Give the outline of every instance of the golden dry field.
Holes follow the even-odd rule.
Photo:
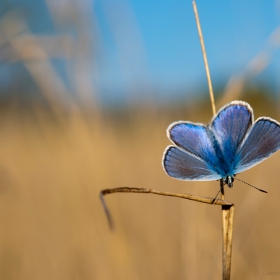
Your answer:
[[[33,32],[29,25],[28,16],[31,10],[25,13],[15,7],[0,17],[0,52],[1,66],[8,66],[12,74],[11,88],[7,88],[6,98],[0,98],[0,280],[149,280],[222,279],[222,219],[220,206],[204,204],[182,199],[144,194],[112,194],[104,197],[114,219],[115,231],[110,230],[99,196],[102,189],[126,186],[215,197],[219,189],[219,182],[186,182],[173,179],[167,176],[162,167],[162,156],[166,147],[171,144],[166,135],[166,130],[170,123],[181,120],[208,123],[212,117],[211,107],[207,91],[190,99],[186,91],[186,98],[173,104],[154,98],[156,89],[149,87],[149,68],[146,64],[145,50],[133,12],[127,15],[122,27],[115,22],[119,19],[117,0],[112,8],[107,2],[107,11],[104,15],[116,53],[114,59],[119,62],[123,71],[129,72],[128,62],[142,67],[147,79],[147,85],[137,80],[126,88],[126,101],[119,107],[100,106],[102,97],[94,83],[99,77],[95,59],[106,64],[110,58],[104,57],[100,32],[91,11],[90,1],[61,1],[61,6],[54,1],[43,1],[52,21],[53,35],[43,31]],[[231,279],[254,280],[280,276],[280,151],[271,158],[237,177],[269,192],[265,194],[235,180],[233,189],[225,188],[226,200],[235,203]],[[228,79],[228,86],[221,89],[216,100],[217,109],[236,98],[249,102],[254,109],[255,119],[261,116],[268,116],[280,120],[280,103],[265,95],[267,90],[261,89],[259,94],[247,90],[245,81],[256,78],[269,64],[271,57],[279,48],[279,40],[268,46],[268,53],[260,52],[242,73]],[[200,92],[206,83],[201,82]]]
[[[110,232],[99,198],[100,189],[124,186],[142,187],[177,192],[183,192],[213,197],[218,192],[219,182],[185,182],[172,179],[165,174],[161,165],[163,151],[169,143],[165,131],[170,122],[182,119],[199,122],[207,122],[211,119],[210,102],[208,110],[201,110],[198,103],[176,113],[161,109],[146,112],[144,108],[129,112],[119,120],[114,117],[94,117],[76,108],[59,117],[52,117],[42,109],[35,108],[26,114],[12,107],[2,109],[0,124],[0,160],[1,164],[0,213],[0,264],[0,279],[10,280],[53,279],[187,279],[220,279],[222,273],[221,246],[222,242],[220,206],[208,205],[180,199],[143,194],[113,194],[105,197],[114,219],[116,227],[114,232]],[[236,180],[233,189],[226,188],[226,199],[235,203],[232,267],[232,279],[266,279],[266,272],[279,272],[280,250],[279,236],[280,232],[279,214],[280,208],[279,168],[280,154],[278,153],[265,162],[238,176],[249,183],[267,190],[269,194],[264,194]],[[277,118],[276,112],[271,109],[265,112],[259,106],[255,106],[255,117],[265,114]]]

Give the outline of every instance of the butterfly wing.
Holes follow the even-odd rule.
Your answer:
[[[176,146],[171,146],[166,149],[163,158],[163,166],[167,174],[175,178],[185,180],[216,180],[221,178],[220,171],[214,167],[217,162],[217,159],[214,148],[208,134],[210,133],[204,125],[187,122],[178,122],[170,125],[167,131],[167,134],[170,139]]]
[[[244,140],[239,149],[236,156],[235,174],[242,172],[252,167],[261,162],[269,157],[274,153],[280,149],[280,124],[276,121],[270,118],[262,117],[257,120],[252,127],[247,136]]]
[[[227,175],[234,175],[233,170],[235,163],[237,150],[240,144],[241,144],[253,122],[253,111],[249,104],[241,101],[235,101],[230,103],[221,109],[219,111],[212,121],[211,128],[217,143],[215,148],[220,152],[217,153],[222,155],[222,159],[224,170]]]
[[[253,120],[253,112],[249,104],[241,101],[234,101],[222,108],[217,114],[212,121],[211,126],[205,126],[188,122],[178,122],[170,125],[167,131],[168,137],[177,146],[171,146],[166,149],[163,159],[163,165],[167,174],[175,178],[185,180],[215,180],[236,174],[246,170],[261,162],[280,149],[280,124],[276,121],[267,117],[259,118],[252,126]]]
[[[168,175],[177,179],[186,180],[208,181],[221,179],[221,177],[215,170],[204,161],[200,158],[180,148],[172,146],[168,146],[164,154],[163,165],[165,170]]]

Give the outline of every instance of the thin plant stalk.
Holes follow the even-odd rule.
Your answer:
[[[222,226],[223,244],[223,248],[222,252],[223,256],[222,258],[223,272],[223,280],[230,280],[231,258],[232,239],[233,223],[233,218],[234,208],[233,204],[230,206],[222,206]],[[198,13],[195,1],[193,1],[193,8],[196,20],[199,37],[204,61],[205,68],[208,84],[210,97],[212,106],[213,116],[216,114],[216,111],[213,91],[208,63],[205,48],[203,37],[200,24]],[[225,199],[224,188],[224,184],[222,180],[220,180],[221,196],[222,201]]]
[[[222,205],[222,233],[223,237],[222,250],[222,258],[223,256],[222,263],[223,267],[222,272],[223,276],[222,280],[229,280],[230,278],[231,266],[232,244],[233,222],[234,209],[234,205],[232,204],[230,205]],[[221,197],[223,200],[225,196],[224,193],[224,184],[221,179],[220,181],[221,193]]]
[[[206,53],[204,41],[200,24],[200,22],[196,5],[195,1],[193,1],[193,8],[197,25],[198,33],[202,50],[203,57],[205,68],[208,84],[210,96],[211,103],[212,107],[213,115],[217,114],[216,113],[216,110],[214,97],[211,79],[210,74],[210,72],[207,58]]]

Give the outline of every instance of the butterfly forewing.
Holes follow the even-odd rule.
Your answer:
[[[194,154],[195,156],[200,158],[208,164],[213,169],[218,173],[220,173],[219,167],[220,165],[219,157],[216,153],[211,136],[211,132],[207,127],[200,124],[196,124],[188,122],[178,122],[172,124],[168,129],[168,134],[169,138],[173,141],[173,143],[184,150],[188,151],[190,154]]]
[[[250,106],[246,103],[238,101],[230,104],[226,106],[219,111],[217,115],[212,122],[212,130],[220,148],[225,162],[232,163],[234,159],[237,149],[240,144],[245,137],[248,130],[251,126],[253,121],[252,110]]]
[[[248,169],[263,161],[264,160],[280,149],[280,124],[276,121],[270,118],[262,117],[257,120],[252,127],[240,148],[236,156],[236,160],[235,173],[239,173]]]

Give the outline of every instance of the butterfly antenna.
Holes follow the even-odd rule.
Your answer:
[[[269,193],[267,191],[263,190],[252,185],[246,182],[236,178],[234,178],[234,179],[244,183],[245,184],[246,184],[262,192],[267,193]]]

